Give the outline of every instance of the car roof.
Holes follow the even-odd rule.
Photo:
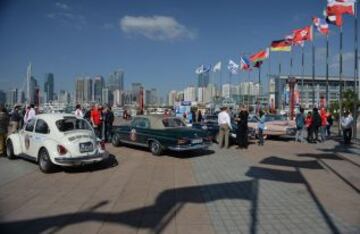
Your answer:
[[[64,119],[66,117],[70,117],[77,118],[76,116],[72,114],[60,113],[45,113],[47,114],[42,114],[36,115],[36,118],[45,120],[47,122],[56,122],[58,120]]]
[[[139,118],[145,118],[149,120],[150,121],[150,125],[152,129],[165,129],[165,127],[162,121],[164,119],[172,118],[175,119],[177,118],[178,119],[177,117],[165,117],[162,115],[138,115],[134,117],[134,119]]]

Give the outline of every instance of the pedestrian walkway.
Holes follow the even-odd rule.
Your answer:
[[[192,159],[197,183],[206,185],[202,191],[215,229],[217,233],[360,233],[360,194],[353,188],[360,188],[359,182],[351,187],[327,168],[334,166],[330,163],[326,166],[327,161],[335,161],[328,157],[322,162],[315,158],[317,153],[320,159],[324,149],[330,151],[338,143],[331,141],[317,145],[288,142],[285,147],[284,142],[273,141],[266,144],[264,150],[257,147],[252,147],[248,150],[242,151],[231,149],[220,154],[205,157]],[[359,167],[339,158],[336,163],[338,167],[344,167],[349,171],[340,170],[344,177],[353,176],[353,181],[360,181]],[[352,153],[360,149],[355,147],[350,151]],[[339,205],[330,203],[338,201]],[[333,196],[328,200],[326,196]],[[336,171],[341,168],[334,167]],[[355,157],[360,157],[358,153]]]

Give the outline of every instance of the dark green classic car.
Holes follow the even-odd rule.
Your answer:
[[[153,155],[161,155],[165,150],[178,151],[183,151],[205,149],[211,145],[212,139],[210,135],[205,131],[186,127],[185,123],[180,118],[166,117],[154,115],[146,116],[135,116],[129,125],[122,125],[115,129],[113,133],[112,142],[113,146],[119,146],[125,144],[135,145],[149,148]]]

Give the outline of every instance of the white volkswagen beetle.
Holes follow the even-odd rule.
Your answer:
[[[86,120],[78,118],[74,115],[68,114],[40,114],[31,119],[22,129],[15,133],[9,135],[6,141],[7,157],[11,159],[17,156],[25,157],[37,161],[42,172],[50,172],[54,167],[54,165],[65,166],[69,166],[80,165],[99,162],[109,157],[105,150],[105,146],[103,142],[97,139],[91,126]]]

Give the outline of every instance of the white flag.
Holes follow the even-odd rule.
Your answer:
[[[220,60],[219,62],[215,64],[213,68],[213,72],[216,72],[221,70],[221,66],[222,64]]]
[[[204,69],[204,65],[200,65],[200,66],[196,68],[195,73],[198,74],[198,75],[203,73]]]
[[[232,73],[230,74],[238,74],[238,73],[240,66],[233,61],[231,60],[229,60],[228,66],[228,70]]]

